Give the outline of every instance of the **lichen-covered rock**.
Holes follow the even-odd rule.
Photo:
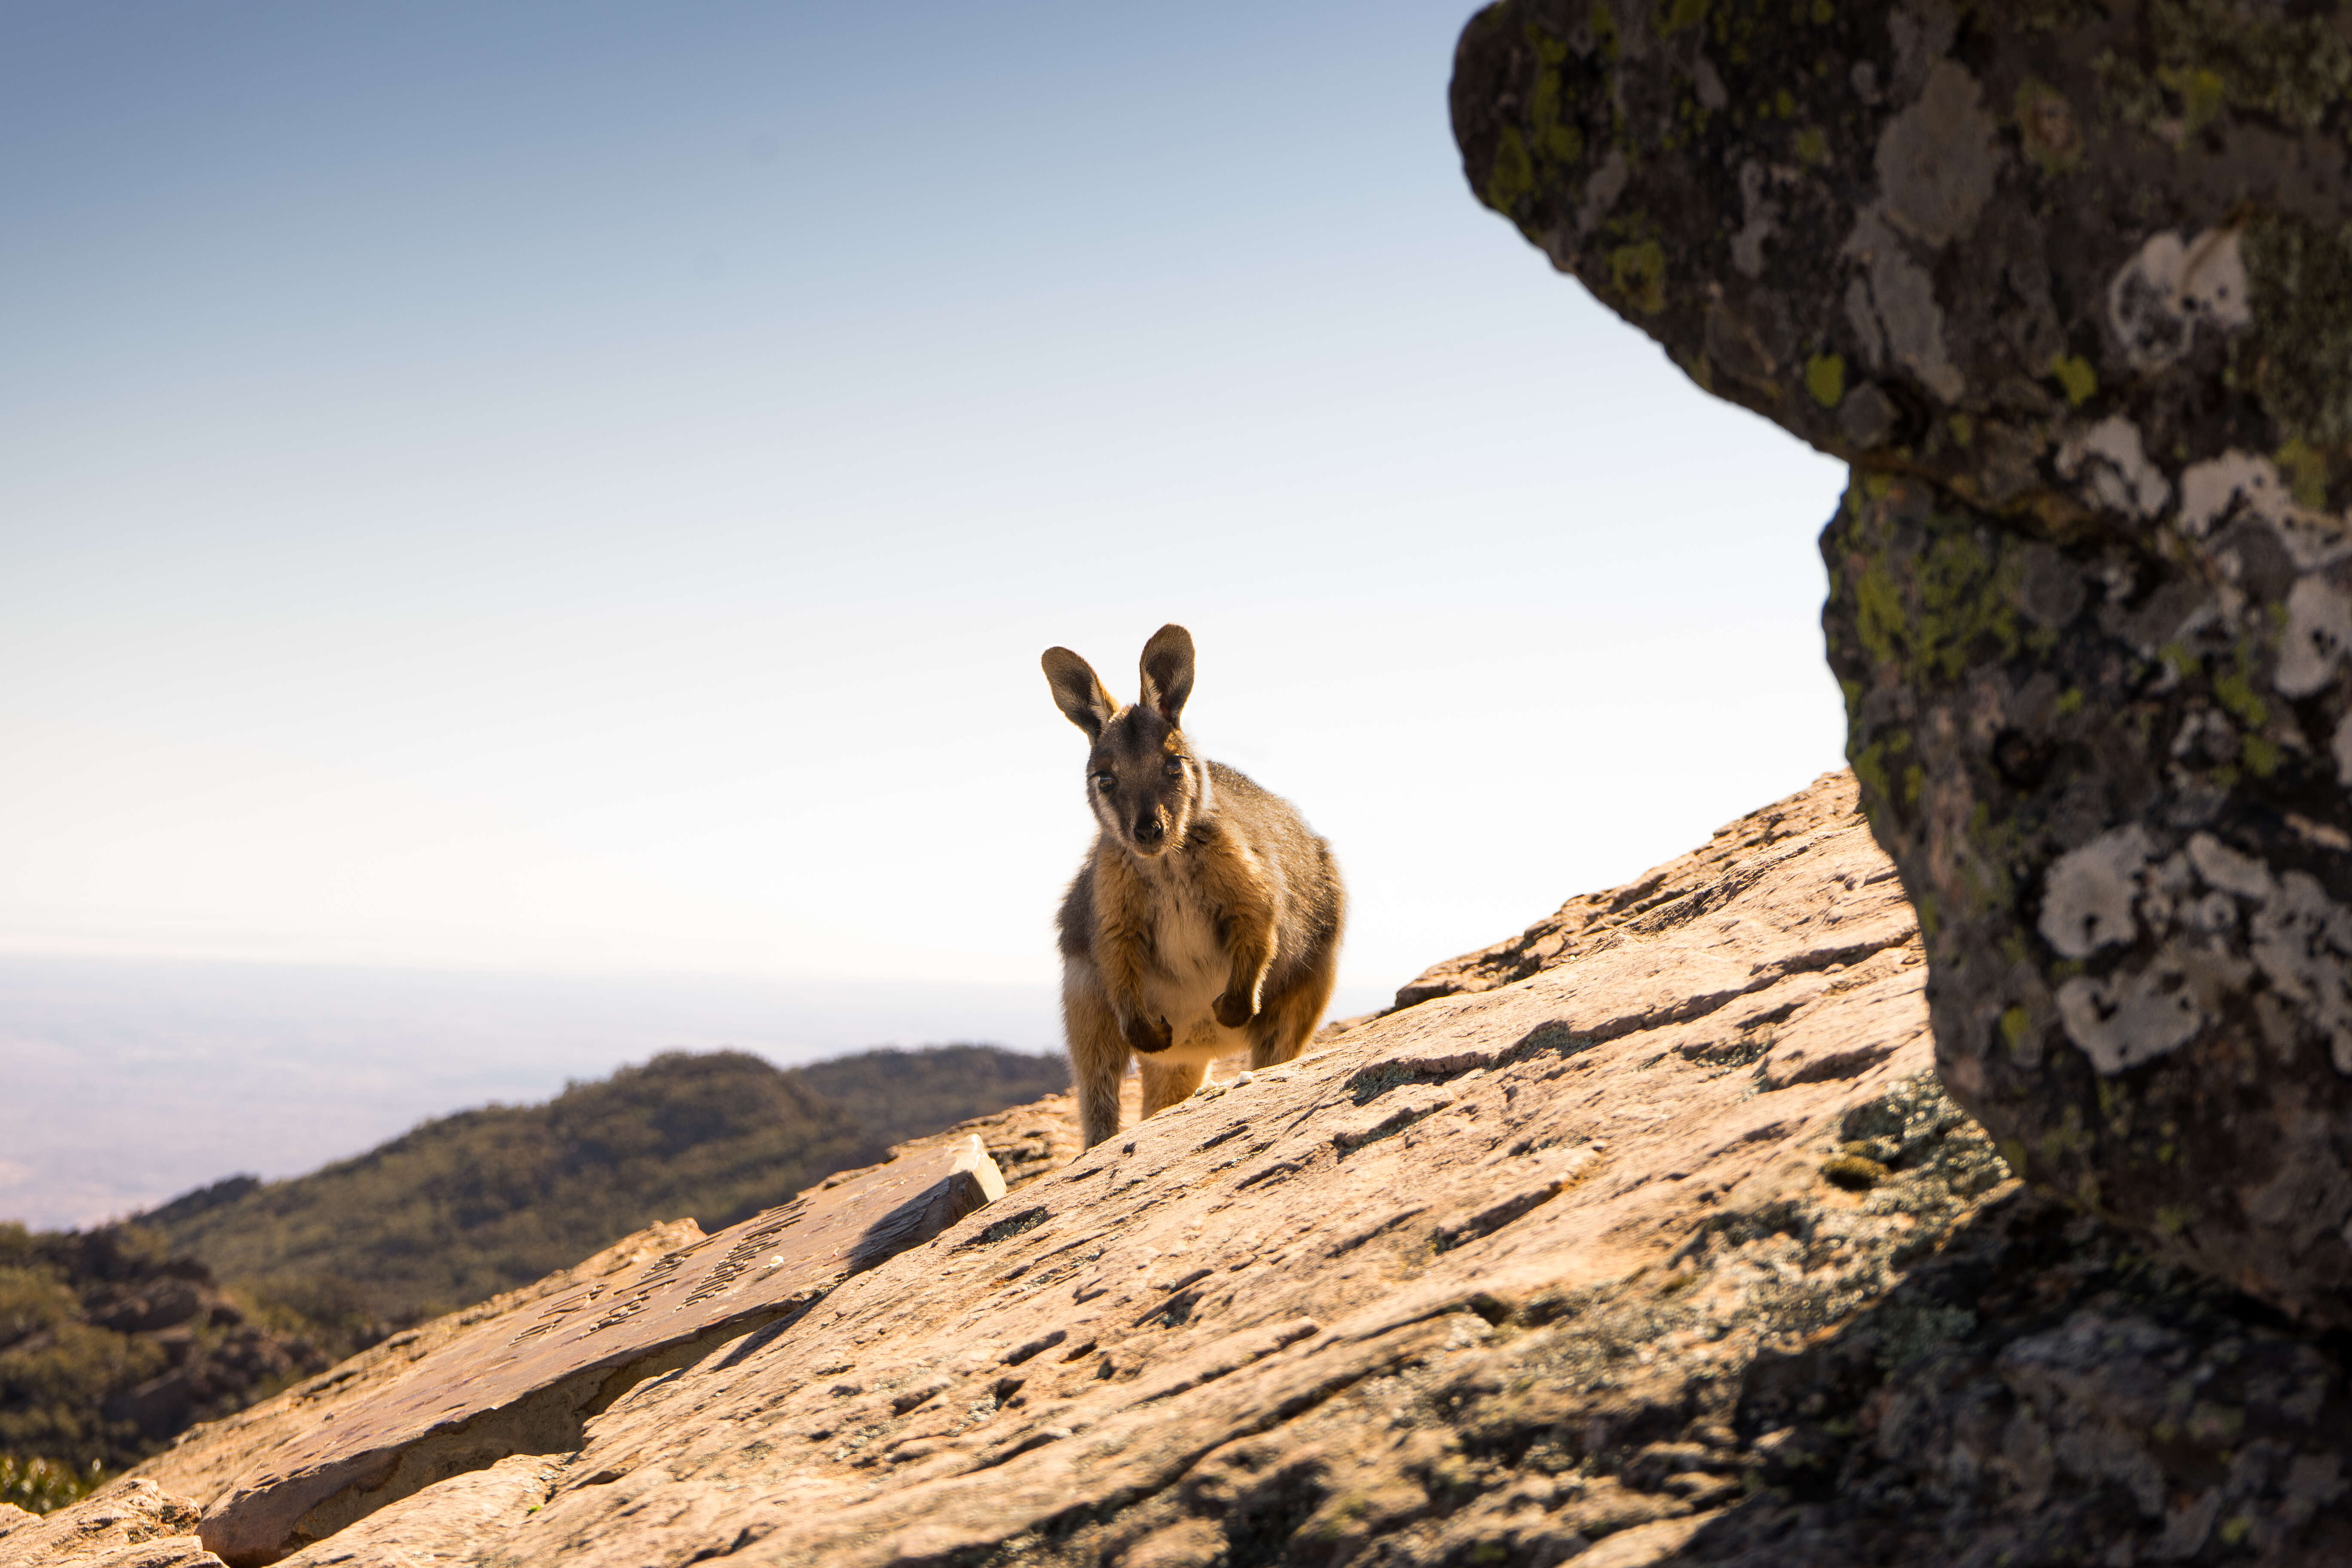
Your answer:
[[[1700,383],[1854,465],[1847,498],[1822,538],[1832,586],[1824,621],[1872,826],[1900,868],[1926,932],[1939,1070],[2024,1171],[2189,1263],[2320,1324],[2352,1325],[2352,5],[2210,0],[1834,3],[1831,0],[1504,0],[1470,22],[1457,54],[1453,114],[1472,188]]]

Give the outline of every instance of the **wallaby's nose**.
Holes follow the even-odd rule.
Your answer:
[[[1156,812],[1139,816],[1135,826],[1135,835],[1139,841],[1145,842],[1156,841],[1162,837],[1163,827]]]

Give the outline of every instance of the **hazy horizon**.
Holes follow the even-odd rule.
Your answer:
[[[832,994],[786,985],[689,976],[604,978],[48,955],[0,955],[0,1056],[9,1063],[9,1093],[0,1097],[0,1218],[40,1228],[88,1227],[236,1173],[287,1178],[364,1152],[427,1120],[488,1103],[532,1103],[667,1050],[745,1049],[785,1068],[882,1047],[986,1042],[1036,1054],[1059,1053],[1057,997],[1047,988],[947,984]]]

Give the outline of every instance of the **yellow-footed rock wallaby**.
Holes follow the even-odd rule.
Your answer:
[[[1041,660],[1059,710],[1090,737],[1087,792],[1099,831],[1058,913],[1066,1032],[1087,1147],[1113,1136],[1120,1123],[1119,1087],[1131,1052],[1139,1056],[1146,1118],[1192,1094],[1214,1058],[1246,1050],[1254,1068],[1292,1059],[1315,1030],[1332,994],[1344,919],[1344,890],[1327,843],[1309,830],[1290,805],[1232,769],[1199,757],[1180,725],[1194,680],[1194,644],[1184,627],[1170,624],[1150,637],[1141,655],[1141,700],[1119,706],[1084,659],[1063,647],[1047,649]]]

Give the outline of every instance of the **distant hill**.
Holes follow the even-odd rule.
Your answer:
[[[786,1075],[847,1111],[885,1145],[940,1131],[956,1123],[1066,1090],[1070,1081],[1066,1058],[1034,1056],[985,1045],[954,1044],[915,1050],[887,1047],[797,1068]]]
[[[884,1049],[786,1071],[745,1052],[669,1053],[597,1082],[576,1083],[542,1106],[491,1106],[431,1121],[372,1152],[299,1178],[267,1184],[242,1176],[189,1194],[139,1218],[222,1278],[297,1302],[324,1289],[339,1301],[355,1293],[389,1323],[436,1315],[535,1279],[652,1222],[689,1215],[712,1230],[781,1202],[834,1171],[879,1161],[890,1142],[1066,1089],[1066,1064],[986,1046],[957,1045],[919,1050]]]

